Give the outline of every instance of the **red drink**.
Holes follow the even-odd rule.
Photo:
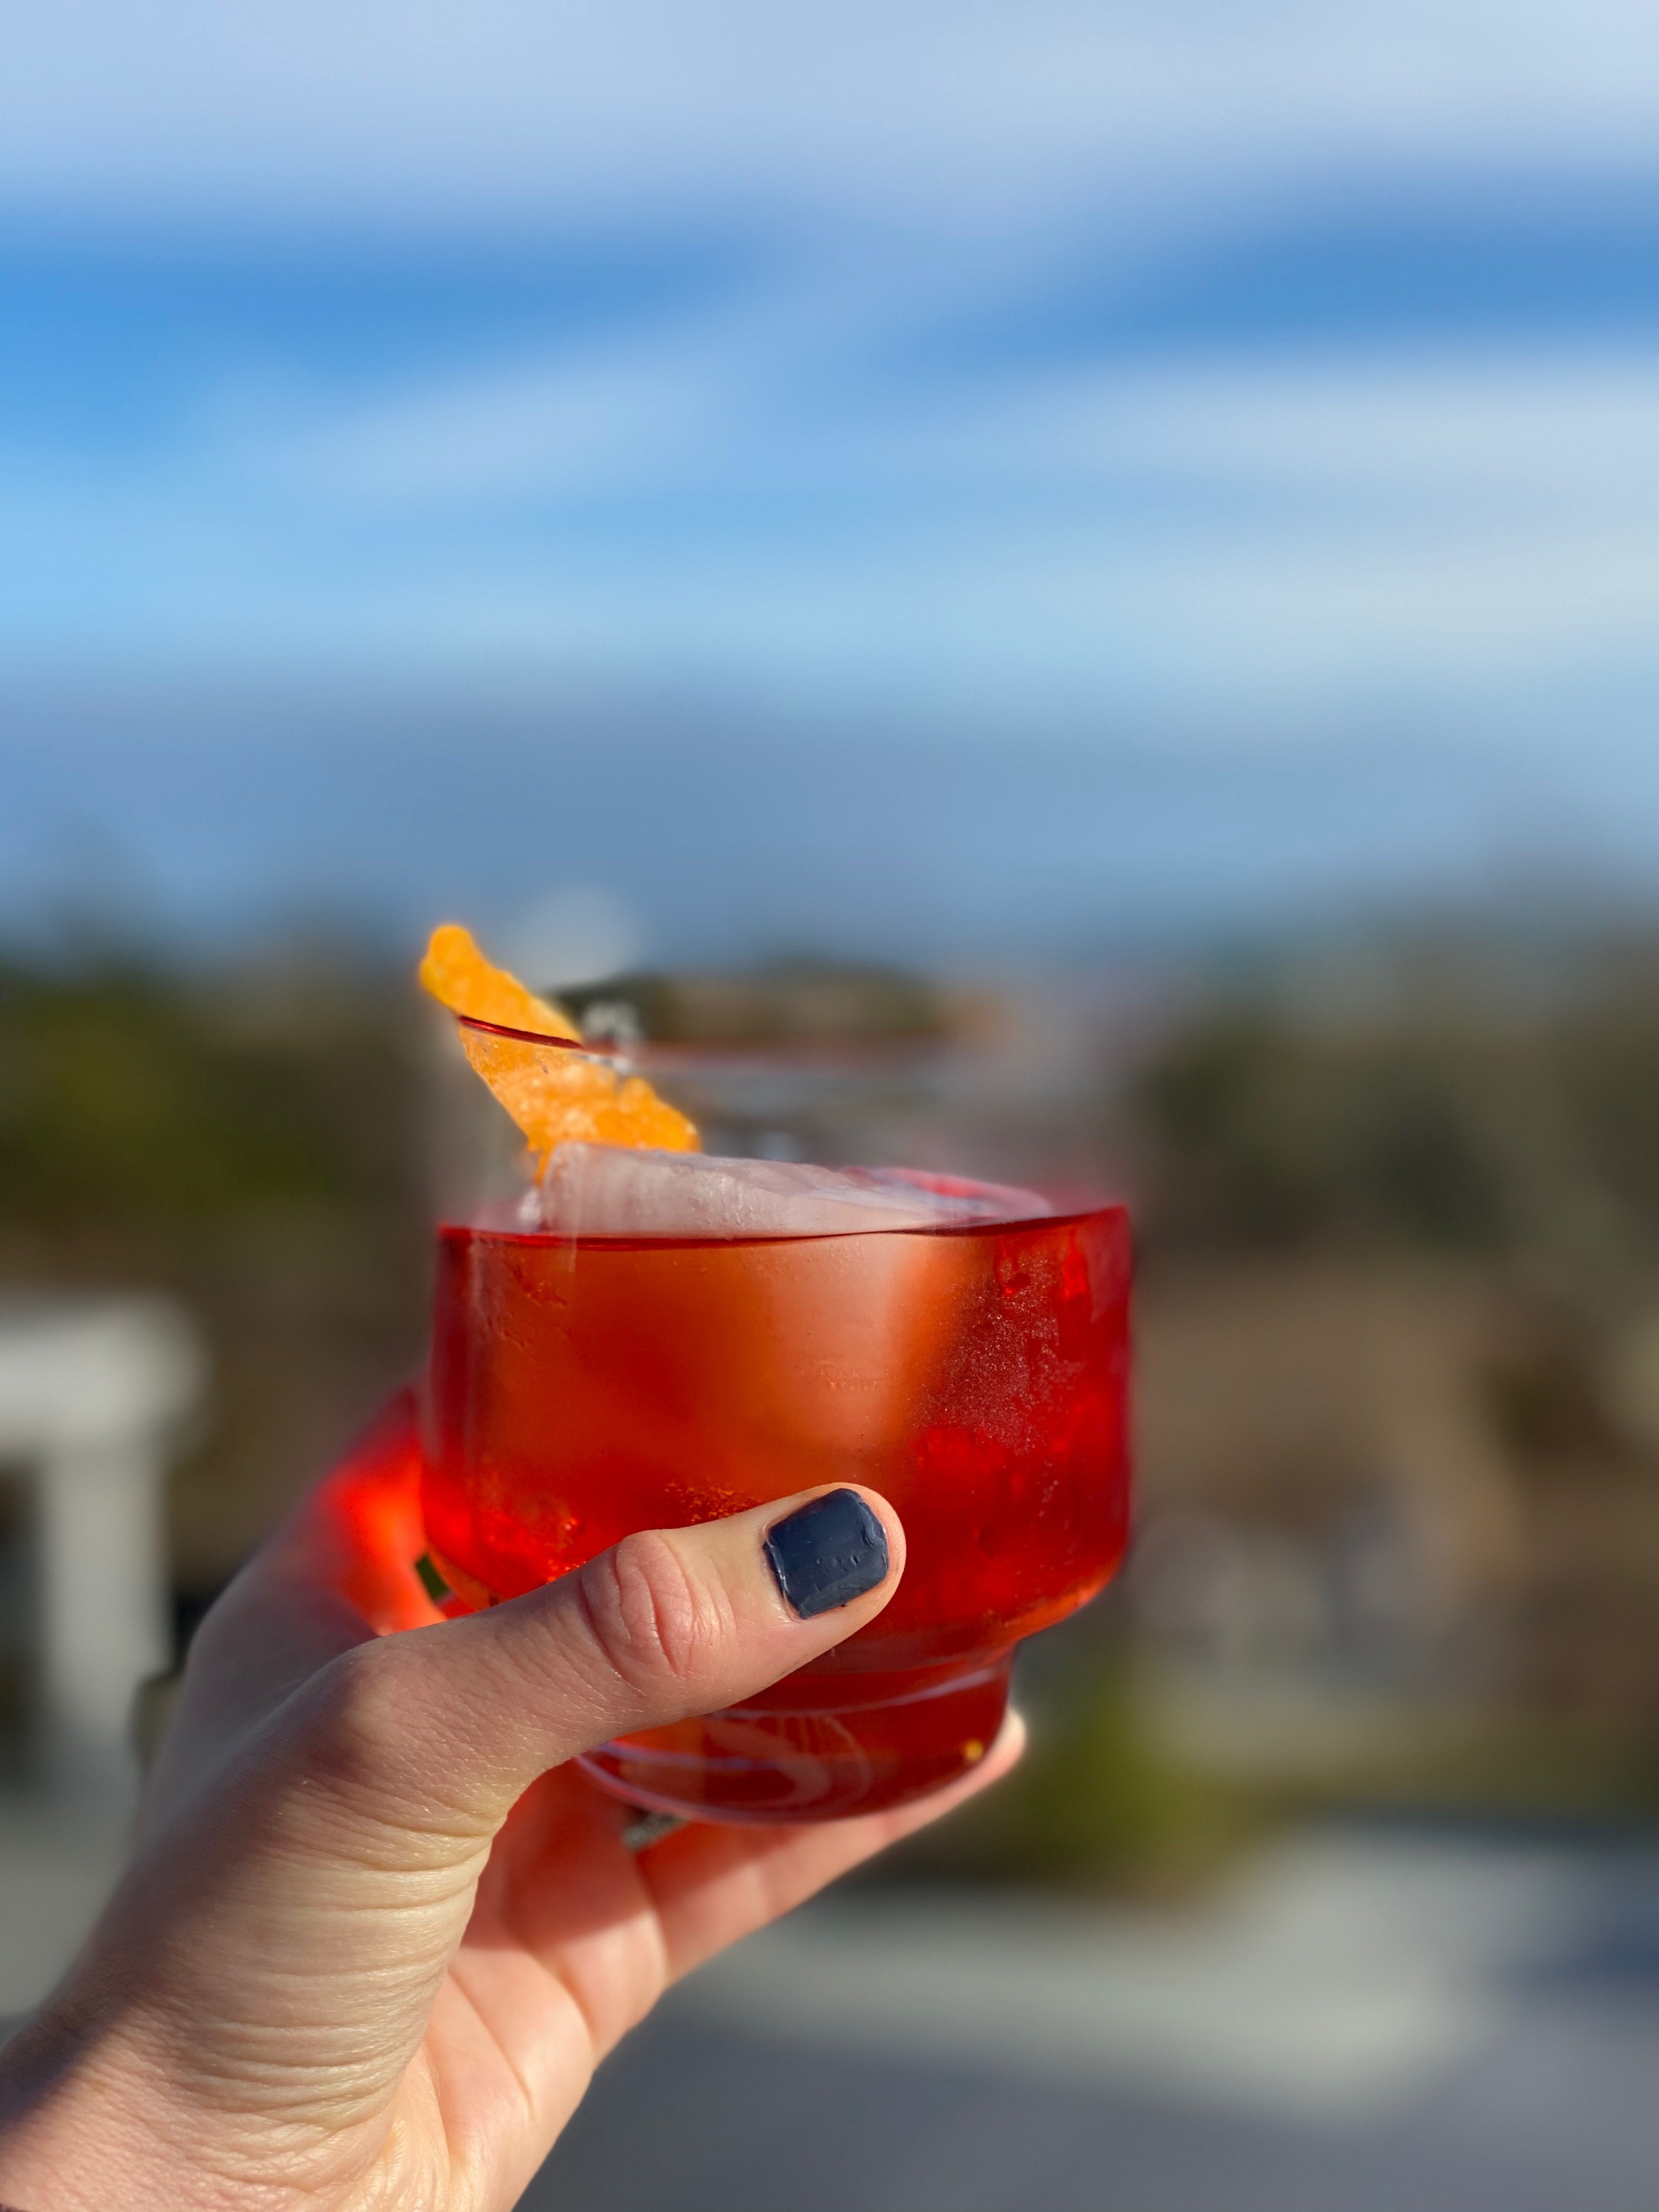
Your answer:
[[[718,1820],[805,1820],[872,1811],[934,1790],[982,1756],[1002,1720],[1014,1643],[1065,1616],[1099,1589],[1117,1565],[1126,1537],[1128,1229],[1121,1208],[1033,1219],[822,1235],[706,1238],[566,1236],[499,1227],[441,1228],[427,1407],[425,1518],[434,1559],[471,1602],[514,1596],[568,1571],[633,1531],[717,1517],[817,1484],[858,1481],[889,1498],[905,1522],[909,1563],[892,1604],[849,1641],[740,1708],[618,1741],[585,1762],[598,1779],[630,1801]]]

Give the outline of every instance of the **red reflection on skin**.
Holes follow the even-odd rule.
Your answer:
[[[344,1595],[380,1634],[432,1625],[446,1616],[424,1589],[414,1565],[426,1550],[420,1493],[421,1462],[413,1391],[398,1392],[318,1489],[307,1517],[308,1565],[313,1578]]]

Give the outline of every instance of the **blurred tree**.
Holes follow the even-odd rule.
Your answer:
[[[1243,1385],[1261,1385],[1262,1314],[1323,1312],[1346,1282],[1357,1341],[1378,1326],[1361,1291],[1406,1270],[1392,1327],[1443,1334],[1434,1285],[1473,1285],[1501,1318],[1494,1342],[1464,1361],[1532,1559],[1502,1643],[1513,1737],[1459,1738],[1455,1753],[1342,1788],[1540,1802],[1627,1802],[1647,1789],[1659,1679],[1659,948],[1607,946],[1551,969],[1547,988],[1494,988],[1443,959],[1382,995],[1215,994],[1172,1016],[1125,1086],[1102,1082],[1100,1114],[1135,1162],[1144,1251],[1162,1291],[1146,1301],[1147,1376],[1201,1390],[1232,1475],[1206,1510],[1272,1522],[1313,1484],[1337,1495],[1350,1470],[1317,1451],[1291,1462],[1297,1407],[1276,1428]],[[162,1285],[187,1301],[210,1336],[215,1403],[173,1491],[174,1571],[189,1607],[212,1591],[305,1480],[422,1353],[427,1257],[421,1033],[409,988],[339,946],[310,945],[191,979],[115,951],[55,964],[0,956],[0,1287]],[[1028,1768],[960,1826],[913,1848],[915,1866],[1146,1886],[1200,1873],[1249,1830],[1273,1792],[1186,1769],[1150,1728],[1139,1690],[1149,1633],[1122,1602],[1039,1644],[1024,1677],[1039,1731]],[[888,970],[798,962],[741,976],[633,978],[582,995],[628,1003],[648,1031],[749,1040],[872,1034],[927,1037],[958,1023],[959,1002]],[[1593,1752],[1571,1754],[1549,1714],[1593,1733]],[[1165,1472],[1152,1457],[1145,1472],[1152,1517]]]
[[[1133,1081],[1124,1109],[1144,1167],[1143,1224],[1150,1249],[1194,1253],[1396,1250],[1537,1256],[1593,1288],[1613,1271],[1649,1272],[1659,1261],[1659,961],[1626,957],[1578,971],[1572,985],[1520,1012],[1504,1000],[1401,998],[1370,1019],[1296,1012],[1273,999],[1202,1008],[1171,1032]]]
[[[211,1418],[174,1486],[174,1572],[188,1599],[221,1583],[294,1492],[420,1352],[425,1243],[418,1159],[420,1084],[408,992],[331,946],[297,947],[208,979],[184,979],[117,952],[57,965],[0,957],[0,1283],[21,1289],[161,1285],[183,1297],[209,1335],[215,1369]]]

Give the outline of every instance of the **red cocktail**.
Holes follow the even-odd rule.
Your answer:
[[[981,1757],[1001,1723],[1015,1643],[1058,1620],[1097,1592],[1118,1564],[1126,1536],[1128,1225],[1121,1206],[1045,1214],[1033,1196],[955,1179],[886,1176],[873,1192],[872,1222],[921,1217],[913,1225],[861,1227],[856,1205],[824,1213],[829,1228],[752,1230],[773,1194],[706,1233],[675,1233],[677,1190],[743,1186],[744,1163],[566,1148],[625,1174],[633,1215],[665,1208],[664,1233],[617,1233],[614,1201],[595,1231],[569,1214],[538,1223],[534,1203],[489,1207],[441,1227],[426,1419],[425,1516],[434,1562],[470,1604],[513,1597],[568,1571],[634,1530],[716,1517],[818,1484],[858,1481],[890,1498],[906,1524],[909,1563],[893,1603],[847,1644],[741,1707],[606,1745],[586,1762],[597,1779],[635,1802],[722,1820],[808,1820],[888,1807],[938,1787]],[[755,1164],[753,1176],[775,1182],[817,1172]]]

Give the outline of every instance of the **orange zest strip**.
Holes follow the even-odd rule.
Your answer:
[[[464,926],[452,923],[434,927],[417,974],[423,988],[453,1012],[475,1019],[572,1041],[579,1040],[580,1031],[562,1012],[529,989],[508,971],[489,962]]]
[[[700,1142],[696,1127],[638,1076],[623,1074],[603,1060],[464,1027],[460,1037],[467,1059],[543,1160],[558,1142],[580,1141],[678,1151],[696,1150]],[[576,1041],[580,1033],[562,1012],[530,991],[512,975],[489,963],[465,929],[451,923],[434,930],[418,974],[424,988],[455,1014],[556,1038]]]

